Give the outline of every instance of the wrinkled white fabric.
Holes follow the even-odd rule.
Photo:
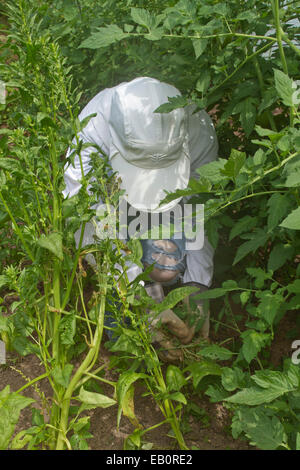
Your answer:
[[[190,177],[197,178],[200,176],[195,171],[203,165],[209,163],[217,158],[218,146],[217,139],[213,124],[208,114],[203,110],[193,114],[195,108],[193,105],[184,108],[187,115],[187,133],[189,150],[191,162]],[[110,88],[102,91],[95,96],[85,107],[79,115],[79,121],[94,113],[98,114],[90,120],[85,128],[76,136],[85,143],[95,144],[100,147],[105,154],[109,154],[109,150],[111,146],[112,142],[108,124],[111,104],[114,88]],[[213,273],[213,249],[205,236],[204,247],[200,250],[187,251],[187,267],[183,276],[183,282],[197,282],[209,287],[211,285]],[[70,165],[66,167],[64,178],[66,186],[63,192],[64,197],[71,197],[78,193],[81,186],[80,182],[82,177],[79,157],[75,155],[74,166]],[[90,170],[90,153],[95,152],[95,148],[91,147],[84,149],[81,153],[84,174]],[[83,242],[84,246],[93,240],[94,228],[92,224],[87,224]],[[140,269],[133,269],[133,273],[139,273]],[[67,156],[72,152],[68,149]],[[100,152],[98,157],[101,158]]]

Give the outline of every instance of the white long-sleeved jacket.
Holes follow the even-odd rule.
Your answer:
[[[199,177],[196,171],[199,167],[212,161],[217,158],[218,145],[216,135],[213,124],[207,113],[203,110],[193,114],[194,106],[189,106],[185,108],[187,114],[189,151],[191,160],[191,168],[190,177],[195,178]],[[79,115],[79,121],[94,113],[98,113],[95,117],[91,118],[86,127],[78,134],[78,138],[85,143],[95,144],[101,148],[105,154],[109,154],[110,142],[111,137],[108,124],[110,114],[111,100],[115,87],[105,89],[96,95],[85,107]],[[182,280],[184,283],[189,282],[196,282],[207,286],[211,285],[213,273],[213,250],[205,236],[204,247],[200,250],[188,251],[186,257],[186,268]],[[72,197],[80,190],[82,176],[79,158],[76,154],[74,161],[74,168],[71,164],[66,168],[64,177],[66,186],[63,192],[64,197]],[[90,170],[90,153],[96,150],[92,147],[81,150],[81,157],[84,174]],[[83,241],[83,246],[93,242],[94,228],[92,224],[87,224]],[[127,273],[131,281],[141,270],[136,266],[132,266]],[[72,150],[68,149],[67,157]],[[78,232],[75,236],[78,243]]]

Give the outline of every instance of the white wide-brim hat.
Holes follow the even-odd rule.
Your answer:
[[[176,109],[168,113],[155,113],[154,111],[161,105],[168,102],[168,98],[180,95],[179,90],[172,86],[148,77],[141,77],[127,83],[123,83],[115,88],[112,98],[109,122],[111,137],[110,152],[109,156],[112,168],[116,171],[121,179],[121,188],[125,190],[124,196],[130,205],[139,211],[154,212],[162,212],[172,209],[179,201],[181,197],[160,206],[160,202],[166,197],[166,192],[173,192],[177,189],[185,189],[188,184],[190,172],[190,158],[189,154],[186,115],[184,108]]]

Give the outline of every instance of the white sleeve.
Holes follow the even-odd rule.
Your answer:
[[[199,111],[194,114],[192,113],[196,106],[192,105],[187,107],[189,143],[189,148],[191,160],[191,171],[190,178],[199,178],[199,175],[196,171],[199,167],[212,161],[216,160],[218,151],[218,143],[216,133],[211,119],[207,113],[203,110]]]
[[[108,154],[110,143],[110,135],[107,122],[110,108],[112,89],[105,89],[94,97],[86,106],[79,115],[79,120],[81,121],[88,116],[97,112],[97,115],[91,119],[83,130],[77,134],[77,138],[85,144],[97,144],[105,154]],[[75,154],[74,165],[67,163],[65,169],[64,178],[66,186],[63,192],[64,197],[71,197],[77,194],[81,186],[82,173],[79,156]],[[81,152],[80,151],[84,175],[86,175],[90,169],[90,153],[98,151],[92,146],[83,149]],[[73,150],[69,148],[65,157],[69,157]],[[76,144],[76,139],[74,136],[73,144]],[[99,158],[103,157],[99,151]]]

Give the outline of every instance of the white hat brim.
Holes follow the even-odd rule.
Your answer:
[[[190,158],[183,152],[180,158],[173,164],[165,168],[149,169],[141,168],[129,163],[117,152],[111,160],[111,165],[114,171],[116,171],[121,179],[121,189],[125,190],[124,197],[132,207],[140,211],[151,212],[164,212],[173,208],[181,199],[181,197],[159,207],[160,202],[166,197],[166,191],[173,192],[177,189],[185,189],[188,185],[190,173]]]

